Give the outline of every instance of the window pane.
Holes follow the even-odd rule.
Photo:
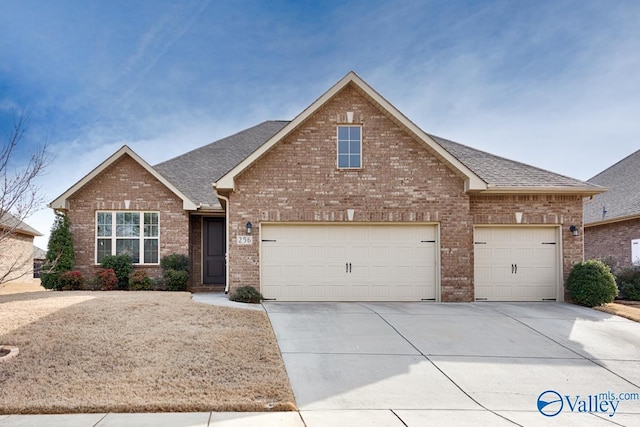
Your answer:
[[[349,156],[347,155],[339,155],[338,158],[338,167],[343,168],[348,168],[349,166]]]
[[[341,140],[347,140],[349,137],[349,128],[344,126],[339,126],[338,129],[338,139]]]
[[[350,127],[350,132],[349,139],[352,140],[360,140],[360,128],[358,127]]]
[[[158,239],[144,239],[144,264],[154,263],[158,263]]]
[[[349,148],[349,153],[352,154],[360,154],[360,141],[358,140],[356,141],[350,141]]]
[[[108,237],[112,235],[112,216],[110,212],[99,212],[97,216],[97,235],[101,237]]]
[[[339,141],[338,144],[338,153],[341,154],[347,154],[348,152],[349,146],[349,142],[347,141]]]
[[[158,213],[144,213],[144,237],[157,237],[159,232],[158,221]]]
[[[112,243],[111,239],[98,239],[97,244],[97,263],[101,263],[105,256],[110,255],[112,254],[111,249],[112,251]]]
[[[140,262],[140,256],[139,239],[116,239],[116,255],[129,255],[133,263],[135,264]]]
[[[360,168],[361,166],[360,155],[351,155],[350,158],[350,162],[349,167],[354,168]]]
[[[116,237],[136,237],[140,236],[140,214],[136,212],[120,212],[116,214]]]

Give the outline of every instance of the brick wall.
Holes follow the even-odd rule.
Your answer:
[[[160,257],[173,253],[189,254],[189,214],[183,210],[182,200],[174,194],[128,155],[123,155],[100,174],[79,190],[70,198],[68,215],[71,222],[71,231],[74,237],[75,265],[88,278],[92,278],[97,268],[95,264],[95,212],[99,210],[112,211],[125,211],[125,200],[130,200],[129,211],[159,211],[160,233]],[[150,277],[162,277],[160,266],[153,267],[135,267],[145,269]]]
[[[617,263],[617,267],[624,267],[631,264],[631,240],[636,239],[640,239],[640,218],[635,219],[589,227],[585,228],[585,259],[601,259],[610,256],[614,258]]]
[[[251,221],[256,229],[261,221],[332,222],[346,222],[346,209],[355,209],[354,222],[426,222],[439,223],[441,232],[441,287],[443,301],[469,301],[473,300],[472,237],[472,221],[469,205],[469,197],[464,192],[463,180],[373,105],[354,86],[347,86],[299,127],[236,179],[236,191],[230,195],[230,289],[246,285],[259,286],[259,256],[257,238],[253,245],[236,245],[236,235],[243,235],[246,222]],[[363,168],[359,170],[339,170],[336,166],[336,127],[340,117],[345,117],[347,111],[353,111],[356,125],[361,122],[363,129]]]
[[[522,224],[537,225],[562,225],[563,271],[565,281],[574,264],[583,260],[583,233],[576,237],[569,230],[570,225],[576,225],[580,230],[582,226],[583,205],[582,198],[576,195],[472,195],[471,200],[471,210],[474,224],[485,224],[500,225],[517,224],[514,212],[523,212]]]

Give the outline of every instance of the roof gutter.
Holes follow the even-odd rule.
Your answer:
[[[225,251],[225,294],[229,294],[229,280],[230,276],[229,271],[229,206],[230,202],[228,197],[222,196],[217,190],[216,183],[212,183],[212,187],[216,197],[225,201]]]
[[[634,215],[630,215],[619,217],[609,219],[587,223],[583,224],[585,228],[603,225],[620,222],[637,219],[640,219],[640,214],[632,214]]]
[[[488,189],[483,191],[470,191],[471,193],[480,194],[553,194],[580,195],[586,197],[600,194],[608,190],[605,188],[575,187],[548,186],[546,187],[499,187],[490,185]]]

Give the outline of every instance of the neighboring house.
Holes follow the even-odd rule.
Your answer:
[[[74,237],[77,269],[92,275],[105,254],[131,253],[138,268],[146,268],[151,276],[160,276],[159,258],[174,252],[189,254],[192,264],[191,289],[208,289],[225,286],[230,291],[245,285],[255,286],[268,299],[307,301],[389,301],[424,300],[447,301],[498,300],[519,301],[564,300],[564,280],[573,264],[583,259],[583,235],[574,236],[569,227],[583,228],[582,199],[604,191],[597,186],[496,156],[425,133],[352,71],[291,121],[268,121],[152,167],[129,148],[122,148],[50,204],[50,208],[68,212]]]
[[[42,236],[42,234],[13,215],[5,211],[0,211],[0,283],[11,281],[26,280],[31,280],[33,276],[34,256],[34,250],[33,241],[35,236]]]
[[[640,265],[640,149],[587,181],[607,188],[606,192],[595,196],[584,205],[585,232],[585,258],[590,259],[614,259],[614,267],[627,267],[633,262]]]

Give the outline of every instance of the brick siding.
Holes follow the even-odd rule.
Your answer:
[[[449,301],[468,301],[472,299],[472,224],[469,209],[469,197],[465,194],[463,180],[367,100],[357,89],[348,86],[310,117],[306,122],[274,147],[236,180],[236,190],[230,197],[230,284],[232,289],[245,285],[259,286],[259,258],[257,238],[251,246],[236,246],[236,236],[243,235],[246,222],[251,221],[256,228],[261,221],[298,222],[346,222],[346,209],[355,209],[354,222],[420,222],[439,223],[441,228],[442,299]],[[347,111],[354,111],[356,125],[362,117],[363,135],[363,168],[359,170],[339,170],[336,166],[336,129],[338,116],[344,117]]]
[[[0,230],[0,279],[4,278],[3,282],[14,281],[30,281],[33,277],[33,269],[34,265],[33,260],[34,250],[33,241],[34,237],[17,232],[9,234],[6,231]]]
[[[440,227],[441,301],[473,301],[473,224],[515,224],[515,211],[525,212],[523,222],[530,224],[562,224],[564,247],[563,261],[565,277],[573,264],[582,259],[582,235],[574,238],[568,230],[569,224],[582,225],[582,199],[578,196],[535,195],[527,196],[470,196],[465,193],[463,180],[365,97],[357,88],[350,85],[341,91],[249,168],[236,178],[236,191],[230,194],[230,290],[249,284],[259,289],[259,244],[256,239],[252,245],[236,245],[236,236],[243,235],[246,222],[251,221],[256,229],[261,221],[294,222],[346,222],[346,209],[355,209],[354,222],[421,222],[438,223]],[[336,126],[343,123],[347,111],[354,111],[354,124],[363,124],[362,170],[339,170],[336,166]]]
[[[602,259],[608,257],[612,257],[616,262],[615,267],[625,267],[631,265],[631,240],[636,239],[640,239],[640,218],[630,220],[588,227],[585,228],[585,259]]]
[[[76,268],[81,271],[87,279],[92,279],[98,267],[95,263],[95,225],[96,211],[126,211],[125,200],[130,200],[129,211],[158,211],[160,228],[159,245],[160,257],[174,253],[189,254],[189,214],[183,210],[182,200],[174,194],[146,170],[128,155],[123,155],[100,174],[75,193],[68,199],[69,207],[68,215],[71,223],[71,232],[73,233]],[[150,277],[157,278],[163,276],[159,266],[135,267],[144,268]]]

